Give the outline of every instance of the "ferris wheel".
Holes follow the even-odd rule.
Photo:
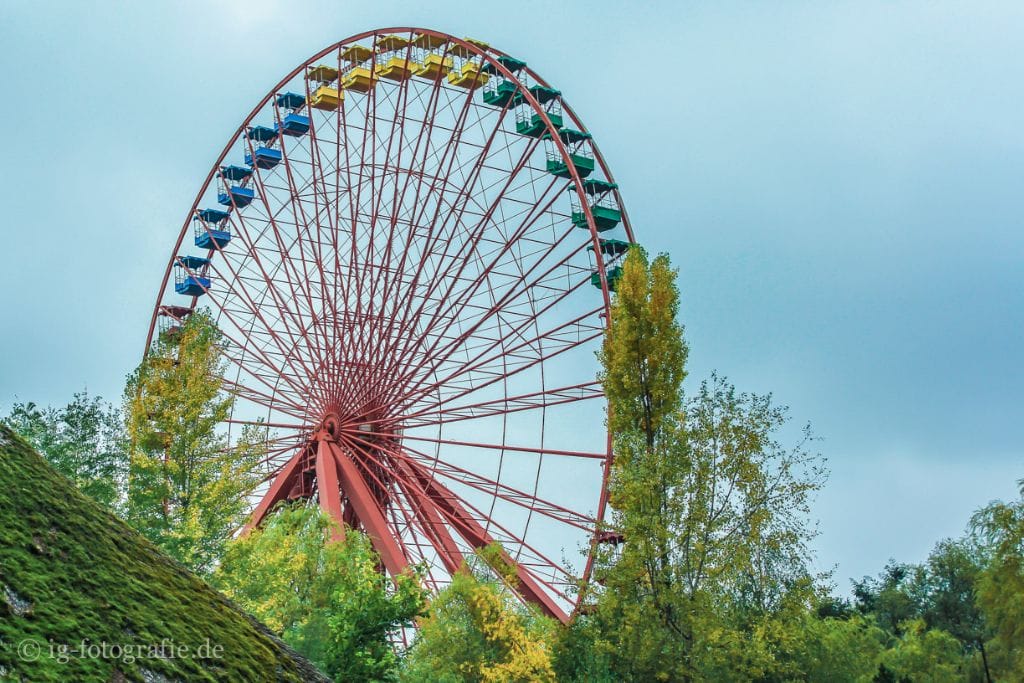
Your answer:
[[[602,528],[611,453],[595,353],[600,345],[621,263],[634,240],[618,189],[591,135],[557,90],[518,59],[479,41],[419,28],[391,28],[362,33],[326,48],[288,74],[255,106],[223,148],[185,219],[161,283],[146,343],[180,324],[198,307],[209,307],[223,336],[227,373],[223,388],[236,398],[226,431],[253,424],[267,429],[264,482],[254,493],[250,529],[283,500],[315,500],[334,519],[368,534],[387,572],[394,576],[421,565],[428,587],[439,590],[475,550],[499,541],[517,596],[564,622],[580,607],[577,586],[589,577],[596,544],[622,541]]]

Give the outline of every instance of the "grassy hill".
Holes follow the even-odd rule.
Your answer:
[[[167,681],[327,681],[316,669],[217,592],[169,558],[136,532],[89,500],[6,427],[0,426],[0,681],[94,681],[163,683]]]

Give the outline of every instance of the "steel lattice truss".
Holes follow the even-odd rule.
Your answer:
[[[218,160],[189,213],[165,275],[150,330],[150,341],[161,317],[180,322],[197,304],[211,307],[217,317],[229,370],[224,387],[237,398],[227,429],[254,423],[268,428],[265,484],[254,493],[254,525],[280,500],[310,496],[345,524],[366,530],[392,575],[422,563],[431,588],[443,586],[472,550],[499,540],[519,575],[514,590],[563,620],[578,606],[573,586],[589,574],[591,553],[605,505],[605,486],[610,453],[595,359],[609,307],[609,269],[577,170],[554,176],[546,165],[545,146],[570,159],[550,112],[527,88],[549,85],[526,67],[516,74],[503,67],[498,50],[428,30],[402,28],[360,34],[322,51],[281,81],[248,116]],[[325,64],[345,73],[344,50],[357,43],[374,46],[388,34],[439,46],[403,52],[411,61],[430,53],[453,59],[454,70],[470,61],[517,86],[521,101],[498,106],[484,103],[477,88],[454,87],[445,77],[378,81],[365,93],[349,90],[337,110],[300,109],[310,119],[308,134],[276,137],[282,161],[270,169],[254,167],[247,183],[256,198],[245,208],[232,205],[222,227],[232,238],[205,254],[202,296],[177,295],[171,274],[192,235],[194,215],[232,185],[217,169],[255,153],[260,143],[247,132],[255,125],[281,126],[290,110],[277,104],[279,93],[293,91],[308,101],[317,85],[304,78],[312,65]],[[517,132],[515,105],[540,115],[553,140]],[[591,139],[584,145],[605,180],[613,180]],[[572,198],[582,207],[586,225],[573,224]],[[567,125],[586,128],[562,102]],[[366,66],[372,71],[383,57],[377,52]],[[625,215],[619,230],[633,241]]]

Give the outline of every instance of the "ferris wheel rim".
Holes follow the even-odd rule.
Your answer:
[[[516,82],[516,76],[496,59],[508,54],[491,47],[481,48],[473,43],[439,31],[414,27],[390,27],[361,32],[330,45],[305,60],[278,82],[253,108],[234,132],[212,166],[182,226],[168,262],[151,318],[147,336],[146,353],[151,348],[161,309],[176,259],[186,240],[193,219],[203,199],[204,193],[214,180],[218,170],[235,147],[239,138],[280,90],[315,62],[347,45],[372,36],[397,33],[426,34],[444,39],[480,57],[510,80]],[[604,274],[602,255],[597,247],[599,238],[589,206],[583,202],[587,216],[588,226],[601,279],[601,291],[604,302],[605,329],[610,306],[610,289]],[[594,537],[600,530],[606,513],[608,473],[611,454],[611,440],[608,434],[601,494],[593,530]],[[523,100],[542,117],[549,132],[556,130],[544,109],[521,82],[517,87],[523,94]],[[595,160],[608,182],[614,183],[614,178],[596,142],[592,142],[591,147]],[[616,186],[614,193],[622,214],[622,225],[630,242],[634,239],[625,205]],[[563,110],[580,131],[588,132],[583,122],[569,104],[562,99]],[[584,581],[589,580],[595,553],[592,545],[582,577]],[[563,159],[568,159],[568,151],[558,135],[552,135],[553,142]],[[548,82],[527,66],[523,69],[539,84],[549,87]],[[570,163],[578,192],[582,195],[578,173]],[[190,307],[195,310],[198,297],[192,297]]]

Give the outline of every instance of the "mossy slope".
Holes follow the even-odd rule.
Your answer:
[[[87,498],[6,427],[0,426],[0,681],[62,682],[69,681],[218,681],[327,681],[316,669],[217,592],[162,553],[148,541]],[[143,653],[138,659],[122,654],[126,645]],[[105,642],[111,657],[94,656]],[[168,648],[189,648],[183,658]],[[92,649],[80,652],[84,639]],[[68,648],[64,656],[59,656],[61,645]],[[221,646],[219,658],[211,647]]]

